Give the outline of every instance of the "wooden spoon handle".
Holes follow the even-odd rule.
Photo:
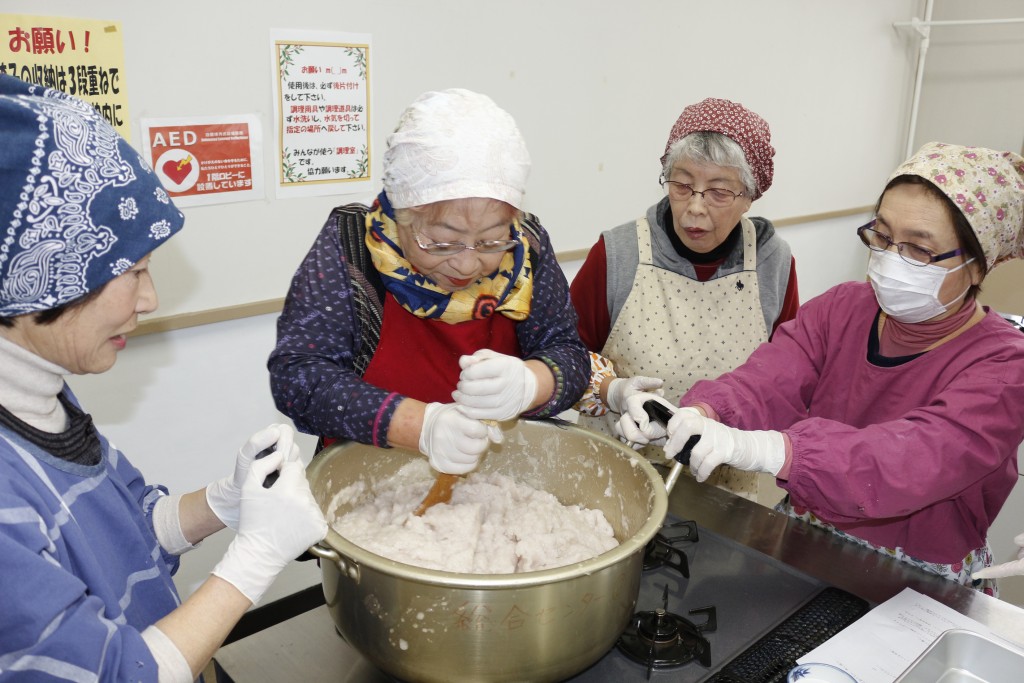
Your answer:
[[[458,475],[439,473],[432,486],[420,504],[413,513],[416,516],[422,516],[428,509],[434,505],[442,503],[447,503],[451,500],[453,486],[457,483],[460,478]]]
[[[416,516],[422,516],[427,509],[437,504],[442,504],[450,502],[454,485],[462,478],[458,475],[439,473],[434,482],[431,488],[425,496],[423,500],[413,513]],[[493,420],[481,420],[487,425],[500,428],[499,422]]]

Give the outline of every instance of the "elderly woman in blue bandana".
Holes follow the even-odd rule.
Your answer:
[[[183,217],[143,161],[88,103],[0,74],[0,387],[0,577],[4,578],[0,615],[0,679],[12,674],[30,680],[192,682],[241,616],[256,602],[285,565],[326,534],[326,523],[309,490],[290,427],[275,424],[253,435],[239,452],[232,475],[191,493],[171,496],[165,488],[148,484],[127,458],[100,434],[63,379],[69,374],[102,373],[113,366],[140,314],[154,311],[158,300],[148,268],[151,253],[182,228]],[[212,575],[183,603],[172,580],[182,553],[225,525],[238,532]],[[276,469],[280,477],[267,488],[265,478]],[[257,461],[256,454],[273,446],[276,452]]]
[[[491,441],[500,440],[500,430],[492,421],[551,416],[573,406],[589,380],[589,355],[580,340],[564,274],[556,262],[548,234],[535,217],[521,211],[530,158],[513,118],[484,95],[457,89],[423,94],[405,111],[388,141],[384,159],[383,190],[371,207],[352,204],[335,208],[294,276],[278,326],[278,342],[269,360],[272,391],[279,409],[293,419],[299,429],[331,440],[346,439],[383,447],[402,446],[420,450],[437,471],[460,475],[473,469]]]

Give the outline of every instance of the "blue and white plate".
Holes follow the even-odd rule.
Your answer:
[[[856,679],[848,673],[832,665],[821,663],[808,663],[796,666],[789,673],[787,679],[788,683],[857,683]]]

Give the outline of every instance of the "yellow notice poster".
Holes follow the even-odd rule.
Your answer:
[[[130,140],[127,94],[124,73],[124,48],[120,23],[102,20],[0,13],[0,24],[4,38],[0,43],[0,72],[15,76],[27,82],[53,88],[90,102],[125,138]]]

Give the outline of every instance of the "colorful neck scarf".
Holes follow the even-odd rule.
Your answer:
[[[519,322],[529,316],[532,293],[532,272],[528,256],[528,244],[517,219],[511,224],[511,238],[520,242],[515,248],[505,253],[496,271],[481,278],[467,288],[451,292],[442,289],[416,270],[405,257],[398,239],[398,229],[393,212],[385,193],[381,193],[374,207],[366,216],[366,243],[375,267],[381,275],[385,287],[405,310],[423,319],[437,319],[450,324],[486,318],[497,312]]]

